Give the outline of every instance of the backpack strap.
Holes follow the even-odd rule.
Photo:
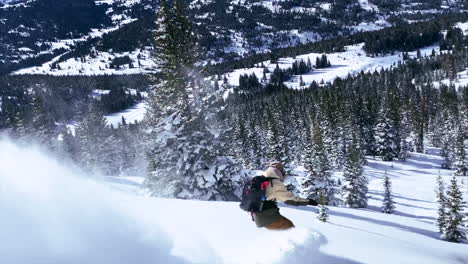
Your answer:
[[[268,177],[266,177],[266,180],[270,182],[270,186],[273,187],[273,180],[278,178]]]

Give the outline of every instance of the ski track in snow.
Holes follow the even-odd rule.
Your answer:
[[[316,219],[317,208],[282,206],[281,210],[284,215],[294,221],[297,228],[284,232],[273,232],[263,229],[257,229],[247,213],[241,211],[236,203],[165,199],[145,197],[140,188],[142,177],[119,177],[97,178],[88,176],[62,161],[58,161],[47,154],[30,147],[20,147],[3,139],[0,143],[0,209],[7,217],[0,218],[0,225],[7,232],[0,232],[0,263],[48,263],[97,263],[140,263],[318,263],[325,264],[348,263],[408,263],[451,264],[468,262],[468,245],[451,243],[440,240],[434,221],[437,205],[434,201],[434,187],[441,160],[436,149],[429,149],[429,154],[413,153],[408,162],[384,162],[370,157],[366,172],[369,178],[369,207],[365,209],[330,208],[330,221],[324,224]],[[383,194],[382,181],[385,169],[392,180],[396,211],[394,215],[387,215],[379,212]],[[444,180],[448,181],[452,172],[441,170]],[[464,195],[467,200],[468,190],[465,179]]]

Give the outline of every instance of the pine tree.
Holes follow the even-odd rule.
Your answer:
[[[462,194],[458,186],[457,180],[455,176],[451,179],[451,184],[447,193],[447,199],[448,203],[447,208],[447,216],[445,230],[444,228],[442,238],[449,241],[454,242],[460,242],[466,239],[466,235],[460,228],[462,224],[462,220],[463,218],[462,214],[463,206],[463,199]]]
[[[393,161],[394,158],[397,157],[397,152],[396,148],[395,139],[396,132],[392,124],[392,120],[388,116],[387,110],[382,109],[379,114],[380,118],[380,122],[378,124],[376,129],[377,143],[377,153],[381,156],[383,161]]]
[[[391,192],[392,192],[391,187],[391,183],[390,179],[387,174],[387,172],[385,172],[384,183],[384,196],[382,208],[382,212],[389,214],[392,214],[395,208]]]
[[[446,226],[446,218],[447,214],[446,209],[447,203],[447,199],[445,195],[445,186],[442,178],[440,174],[440,172],[437,179],[437,185],[436,194],[438,206],[438,211],[437,224],[440,232],[442,233],[444,230]]]
[[[398,156],[398,160],[402,161],[406,161],[409,155],[409,144],[407,140],[408,137],[410,133],[410,124],[409,119],[410,119],[407,113],[403,113],[402,115],[401,128],[402,126],[401,133],[401,138],[400,143]]]
[[[78,160],[87,170],[96,170],[102,173],[110,175],[115,175],[119,166],[114,166],[120,162],[116,159],[120,158],[116,153],[117,139],[112,134],[107,124],[107,121],[104,116],[103,112],[98,109],[96,105],[92,105],[82,113],[82,120],[77,123],[75,130],[75,138],[79,148]]]
[[[353,141],[346,158],[345,168],[344,175],[343,196],[344,202],[347,207],[354,208],[362,208],[367,207],[367,203],[368,181],[366,177],[363,172],[363,168],[361,158],[361,151],[357,143],[357,139],[354,137]]]
[[[322,193],[320,193],[319,198],[319,213],[317,217],[320,221],[325,222],[327,222],[329,218],[329,210],[327,206],[326,207],[327,203],[325,195]]]
[[[455,168],[456,170],[454,175],[459,176],[467,176],[467,172],[468,168],[465,158],[465,151],[464,140],[462,136],[461,137],[461,132],[457,132],[459,133],[456,138],[455,153]]]
[[[302,183],[303,187],[303,191],[306,196],[313,199],[318,199],[320,194],[323,194],[328,203],[332,205],[335,205],[339,203],[338,199],[335,196],[337,187],[335,181],[333,180],[329,163],[325,150],[322,133],[321,129],[317,121],[314,121],[311,134],[309,137],[309,146],[306,147],[304,162],[305,167],[308,171],[305,181]]]
[[[153,76],[152,80],[156,84],[150,95],[147,123],[153,140],[151,149],[148,153],[149,171],[145,184],[151,195],[158,196],[212,200],[239,200],[239,185],[242,177],[241,168],[231,155],[227,140],[229,131],[223,119],[224,112],[223,89],[215,90],[214,85],[197,77],[200,75],[195,64],[196,60],[196,43],[191,23],[186,15],[181,0],[174,1],[172,8],[163,0],[157,12],[157,20],[158,28],[155,34],[155,61],[160,71],[158,76]]]
[[[441,137],[441,145],[442,143],[440,154],[441,152],[441,156],[445,159],[441,166],[444,169],[452,169],[454,165],[456,157],[455,154],[456,149],[455,147],[456,143],[456,139],[453,130],[453,126],[450,121],[446,121],[445,124],[446,127],[448,132],[443,133]]]

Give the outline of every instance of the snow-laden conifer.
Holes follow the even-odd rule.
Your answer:
[[[438,204],[438,208],[437,225],[441,234],[444,230],[446,225],[446,220],[447,214],[446,210],[447,204],[447,199],[445,195],[445,185],[441,176],[439,172],[439,174],[437,178],[437,187],[435,191],[436,191],[436,199]]]
[[[382,208],[382,212],[389,214],[392,214],[394,211],[395,207],[394,202],[392,196],[392,191],[391,187],[392,185],[389,177],[388,176],[387,172],[385,172],[384,183],[383,182],[384,188],[384,196]]]
[[[199,77],[199,73],[195,64],[197,57],[196,39],[192,30],[192,26],[186,15],[181,1],[175,1],[171,7],[163,0],[157,12],[157,24],[158,28],[155,33],[155,61],[158,67],[158,74],[151,76],[155,84],[150,95],[147,116],[147,124],[152,146],[148,154],[149,166],[149,172],[145,184],[151,194],[157,196],[213,200],[236,200],[240,197],[241,168],[231,155],[227,140],[230,130],[226,128],[223,118],[225,105],[222,96],[224,91]]]
[[[348,153],[346,158],[344,175],[343,196],[344,203],[347,207],[356,208],[362,208],[367,207],[367,202],[368,182],[367,178],[364,174],[361,158],[362,159],[361,150],[357,143],[357,139],[354,137],[352,144],[348,150]]]
[[[456,177],[454,176],[451,181],[450,185],[447,192],[447,209],[446,224],[442,236],[443,239],[453,242],[460,242],[466,239],[466,235],[462,229],[461,229],[463,217],[462,213],[464,204],[462,194],[458,185]]]

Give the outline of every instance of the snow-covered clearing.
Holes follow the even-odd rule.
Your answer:
[[[115,113],[108,115],[105,116],[105,117],[107,121],[108,125],[112,125],[114,128],[120,126],[118,125],[122,123],[122,117],[125,118],[126,122],[129,123],[133,123],[142,121],[146,112],[146,108],[147,106],[146,102],[141,102],[136,105],[132,107],[121,112]]]
[[[462,22],[458,23],[454,26],[460,28],[462,31],[464,35],[468,35],[468,22],[460,23]]]
[[[20,147],[2,138],[0,142],[0,209],[2,213],[0,239],[0,259],[2,263],[81,263],[94,264],[111,263],[115,264],[140,263],[318,263],[322,264],[353,263],[411,263],[444,264],[468,262],[468,244],[455,244],[439,240],[434,220],[436,205],[434,201],[434,184],[441,160],[434,149],[427,154],[415,154],[405,163],[400,162],[388,163],[370,159],[366,172],[370,179],[370,206],[366,209],[331,208],[330,223],[321,223],[316,218],[316,208],[282,206],[283,214],[293,220],[297,227],[292,231],[274,232],[256,228],[248,214],[240,210],[237,203],[193,201],[151,198],[138,194],[142,178],[123,177],[99,178],[87,176],[72,166],[30,146]],[[381,182],[385,169],[391,177],[396,205],[396,213],[391,216],[379,212],[382,196]],[[441,171],[447,181],[450,171]],[[465,178],[464,196],[468,196]]]
[[[468,69],[465,69],[464,71],[457,73],[456,77],[452,80],[448,79],[446,79],[439,81],[434,81],[434,85],[437,87],[441,85],[439,84],[443,84],[448,86],[453,85],[458,89],[460,87],[464,87],[468,85]]]
[[[366,10],[367,11],[371,11],[378,12],[379,10],[377,6],[371,3],[370,4],[368,0],[360,0],[358,1],[362,9]]]
[[[378,57],[369,57],[363,50],[364,43],[356,45],[347,46],[346,51],[328,54],[327,56],[333,66],[323,69],[317,69],[309,73],[302,75],[303,80],[307,86],[314,81],[319,83],[323,80],[325,82],[331,82],[338,77],[343,78],[349,75],[353,75],[362,71],[367,72],[371,72],[375,70],[386,69],[397,64],[399,62],[403,61],[402,54],[398,52],[393,55]],[[226,75],[230,84],[235,86],[239,86],[239,76],[245,74],[250,74],[254,73],[260,79],[263,75],[263,67],[256,67],[254,68],[248,68],[238,69]],[[318,53],[311,53],[302,55],[295,58],[289,57],[279,59],[278,66],[283,69],[291,68],[293,62],[302,60],[306,61],[310,59],[312,64],[315,64],[316,58],[322,55]],[[294,76],[291,81],[284,83],[291,88],[300,88],[300,76]],[[430,55],[433,49],[437,52],[440,46],[435,45],[421,49],[422,56],[426,55]],[[266,61],[262,64],[267,67],[271,73],[277,66],[269,61]],[[415,51],[408,54],[414,58],[417,52]],[[269,79],[269,74],[266,75]]]
[[[155,66],[150,54],[151,52],[149,48],[147,49],[138,49],[132,52],[115,53],[103,52],[98,52],[98,56],[87,55],[83,60],[80,58],[72,58],[57,64],[55,68],[51,66],[61,57],[61,55],[48,62],[36,67],[32,67],[19,70],[12,74],[38,74],[61,75],[96,75],[137,74],[146,73],[154,70]],[[131,62],[117,67],[111,68],[110,65],[114,58],[128,56]]]
[[[123,0],[125,1],[120,1],[123,5],[129,7],[135,4],[140,2],[142,0]],[[106,4],[111,5],[118,1],[114,0],[97,0],[99,1],[94,1],[98,4]]]

